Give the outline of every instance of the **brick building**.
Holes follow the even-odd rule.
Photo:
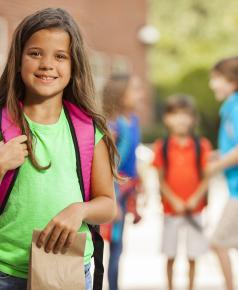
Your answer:
[[[127,71],[132,72],[141,77],[145,84],[147,83],[146,47],[138,38],[138,31],[146,24],[147,4],[147,0],[64,0],[8,0],[0,0],[0,71],[5,62],[11,36],[15,28],[22,19],[27,15],[39,9],[50,7],[59,7],[64,8],[70,12],[78,22],[87,44],[89,48],[90,58],[93,69],[96,85],[99,91],[110,71]]]

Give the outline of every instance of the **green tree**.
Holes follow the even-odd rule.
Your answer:
[[[215,143],[215,128],[217,123],[218,109],[218,105],[214,100],[211,92],[208,87],[209,75],[209,70],[216,61],[224,57],[237,54],[238,40],[236,36],[238,25],[238,9],[237,0],[215,0],[211,1],[203,0],[150,0],[149,22],[157,27],[161,35],[160,40],[151,50],[149,55],[150,67],[150,76],[155,92],[155,106],[157,114],[157,121],[159,121],[160,108],[166,96],[180,92],[192,95],[196,98],[201,117],[201,126],[200,130]]]

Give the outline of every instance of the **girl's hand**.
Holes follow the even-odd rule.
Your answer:
[[[73,242],[76,236],[77,232],[81,226],[84,216],[84,207],[83,203],[78,202],[70,205],[62,211],[52,219],[41,233],[38,239],[37,244],[39,248],[43,246],[47,253],[52,251],[56,254],[59,252],[66,252]]]
[[[29,155],[28,154],[27,146],[25,143],[27,140],[27,136],[23,135],[17,137],[12,139],[6,143],[2,142],[0,142],[0,176],[2,176],[3,177],[8,170],[12,170],[15,169],[24,163],[25,159],[25,157]]]

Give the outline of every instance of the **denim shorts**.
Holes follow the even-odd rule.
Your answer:
[[[0,290],[27,290],[27,280],[22,278],[14,277],[4,273],[0,272]],[[86,264],[88,265],[85,265],[85,282],[86,290],[92,290],[92,280],[90,270],[90,264]]]

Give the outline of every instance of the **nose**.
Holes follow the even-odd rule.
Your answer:
[[[40,66],[40,70],[44,70],[45,71],[49,70],[53,70],[53,62],[51,58],[52,57],[50,57],[45,56],[41,58]]]

